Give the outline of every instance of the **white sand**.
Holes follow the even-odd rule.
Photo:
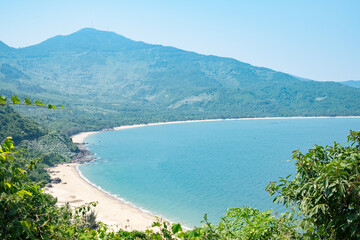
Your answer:
[[[72,136],[71,137],[73,142],[76,143],[84,143],[84,139],[90,135],[100,132],[98,131],[93,131],[91,132],[83,132],[76,134]]]
[[[254,120],[266,120],[287,119],[313,119],[334,118],[360,118],[360,116],[341,116],[331,117],[327,116],[311,117],[304,117],[298,116],[300,117],[272,117],[252,118],[238,118],[218,119],[197,120],[178,121],[166,122],[152,123],[146,124],[130,125],[126,125],[118,127],[115,127],[111,130],[120,130],[132,128],[149,126],[162,125],[172,124],[185,123],[204,122],[223,121],[231,121],[235,120],[239,121]],[[84,134],[89,134],[97,133],[95,132],[89,132]],[[85,137],[88,135],[84,135]],[[82,134],[84,133],[79,133]]]
[[[80,175],[76,168],[77,163],[71,163],[69,164],[65,163],[49,169],[52,178],[58,177],[62,180],[61,183],[53,184],[53,188],[45,188],[46,192],[58,198],[58,204],[64,204],[68,202],[73,206],[79,206],[85,203],[93,202],[97,201],[98,203],[95,209],[97,213],[97,219],[109,225],[117,225],[114,229],[120,228],[128,230],[144,230],[151,226],[151,224],[157,219],[152,215],[144,212],[124,202],[109,195],[88,183]]]

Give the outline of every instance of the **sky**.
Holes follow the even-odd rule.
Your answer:
[[[23,47],[36,44],[56,35],[67,35],[86,27],[112,31],[134,40],[174,47],[203,54],[230,57],[257,66],[265,67],[302,77],[320,81],[333,81],[360,80],[360,0],[203,0],[56,0],[0,0],[0,40],[12,47]]]

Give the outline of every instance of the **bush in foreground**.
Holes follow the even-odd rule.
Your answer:
[[[293,180],[289,180],[289,177],[280,179],[279,182],[270,183],[267,188],[271,195],[276,195],[275,202],[283,203],[288,207],[295,207],[302,216],[300,224],[305,237],[319,239],[360,239],[360,136],[360,132],[351,131],[348,137],[349,146],[340,146],[337,142],[332,146],[314,146],[308,153],[303,154],[299,151],[293,151],[293,158],[296,162],[297,170],[297,174]]]

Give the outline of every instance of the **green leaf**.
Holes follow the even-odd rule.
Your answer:
[[[8,188],[11,188],[12,185],[8,182],[5,182],[4,185],[5,186]]]
[[[0,104],[5,104],[7,102],[7,98],[4,96],[0,95]]]
[[[27,173],[27,171],[20,168],[17,168],[17,171],[23,174]]]
[[[161,223],[157,222],[153,222],[152,227],[160,227],[161,225]]]
[[[32,196],[33,195],[29,192],[25,190],[21,190],[16,193],[16,194],[20,196],[20,197],[24,197],[24,195]]]
[[[16,96],[12,96],[11,98],[11,102],[14,104],[19,104],[20,103],[20,99]]]
[[[38,106],[44,106],[44,103],[37,99],[35,101],[35,105]]]
[[[56,105],[48,104],[48,109],[56,109]]]
[[[32,105],[32,101],[28,98],[26,98],[25,97],[24,102],[27,106]]]
[[[176,234],[177,232],[181,232],[182,230],[182,228],[180,224],[179,223],[177,224],[172,224],[172,227],[171,228],[173,233]]]

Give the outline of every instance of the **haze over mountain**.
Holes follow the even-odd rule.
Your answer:
[[[0,95],[8,95],[15,94],[21,97],[39,98],[57,104],[63,104],[70,108],[75,114],[66,117],[70,125],[84,126],[85,121],[97,122],[96,127],[107,127],[134,122],[147,122],[192,119],[250,117],[281,116],[317,116],[360,115],[360,89],[345,86],[339,83],[331,82],[302,81],[291,75],[261,67],[257,67],[233,59],[214,56],[207,56],[174,48],[134,41],[114,33],[86,28],[66,36],[56,36],[36,45],[18,49],[12,48],[0,41]],[[51,122],[52,117],[47,117],[47,121]]]
[[[360,80],[348,80],[350,81],[346,81],[340,82],[343,84],[347,86],[358,88],[360,88]]]

